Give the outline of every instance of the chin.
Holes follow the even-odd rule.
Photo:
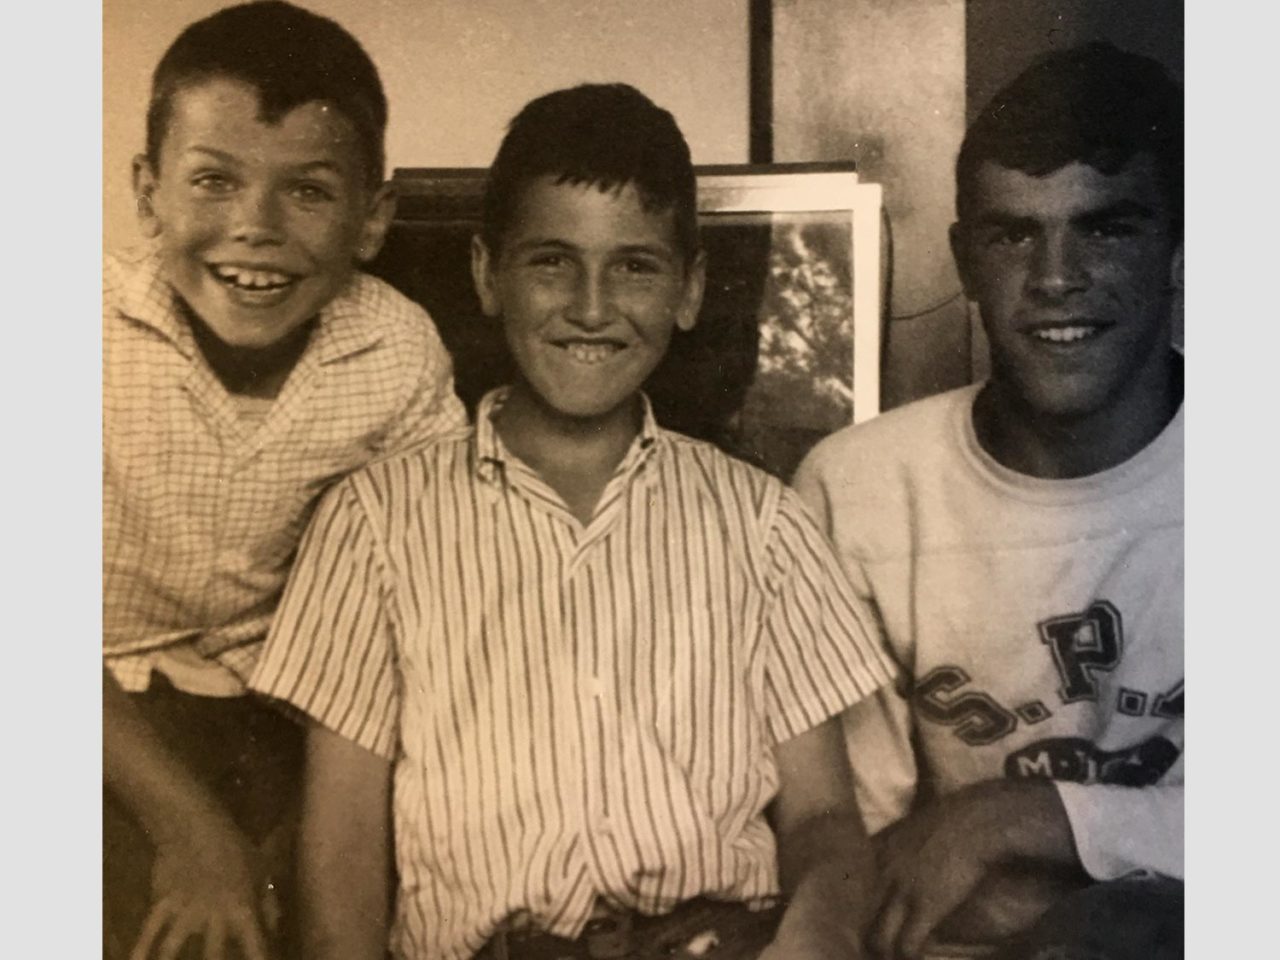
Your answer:
[[[1104,395],[1082,394],[1055,394],[1047,395],[1033,391],[1024,395],[1028,406],[1036,413],[1045,417],[1062,420],[1079,420],[1094,416],[1105,410],[1108,405]]]
[[[546,397],[543,402],[558,415],[568,420],[589,421],[606,419],[622,410],[629,410],[636,397],[634,393],[617,400],[603,400],[598,396],[579,398],[568,396],[557,397],[553,394]]]

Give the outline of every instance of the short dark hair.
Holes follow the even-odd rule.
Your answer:
[[[1101,41],[1050,54],[1036,62],[998,92],[978,115],[965,135],[956,165],[956,217],[964,221],[979,168],[987,161],[1035,176],[1044,176],[1072,162],[1082,162],[1108,175],[1117,171],[1138,154],[1151,154],[1172,217],[1174,230],[1180,237],[1183,223],[1184,135],[1182,91],[1159,62]]]
[[[698,251],[696,180],[687,144],[671,113],[661,108],[631,86],[617,83],[580,85],[546,94],[528,103],[511,122],[487,176],[483,206],[482,237],[496,255],[515,210],[522,189],[534,178],[550,175],[559,183],[592,185],[607,192],[633,183],[646,211],[674,211],[677,242],[687,267]]]
[[[371,185],[382,181],[387,102],[375,65],[357,41],[337,22],[280,0],[265,0],[226,8],[188,26],[166,51],[153,74],[151,99],[147,115],[146,146],[148,160],[157,169],[175,94],[187,86],[217,77],[243,81],[258,91],[262,120],[273,123],[298,106],[315,101],[327,102],[341,112],[355,128]]]

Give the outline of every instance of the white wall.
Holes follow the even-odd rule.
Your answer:
[[[780,161],[854,160],[863,179],[883,185],[885,207],[893,237],[893,281],[881,401],[886,408],[970,381],[971,373],[969,318],[946,237],[954,205],[953,163],[965,130],[965,0],[787,0],[775,6],[774,73],[775,158]]]
[[[387,142],[388,166],[487,166],[508,120],[532,96],[577,82],[619,80],[632,83],[676,116],[698,163],[746,162],[748,147],[748,0],[331,0],[302,0],[302,4],[343,24],[360,40],[379,68],[391,107]],[[136,238],[128,174],[131,157],[142,149],[150,73],[168,45],[186,24],[228,4],[222,0],[104,0],[104,242],[108,248]]]

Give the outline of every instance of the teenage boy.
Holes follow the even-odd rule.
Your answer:
[[[171,958],[190,940],[203,940],[205,957],[218,958],[232,942],[251,960],[266,955],[262,926],[280,880],[286,813],[300,781],[302,730],[246,693],[246,685],[305,525],[324,489],[355,468],[463,424],[466,417],[452,391],[450,362],[425,312],[355,266],[378,252],[394,203],[382,180],[386,103],[374,64],[338,24],[282,2],[228,8],[186,28],[154,72],[145,154],[134,161],[139,221],[151,244],[129,255],[108,257],[104,269],[104,883],[108,955]]]
[[[837,714],[889,680],[872,624],[843,581],[836,560],[795,495],[766,475],[701,443],[658,428],[641,388],[677,331],[693,327],[705,282],[696,224],[695,179],[687,146],[671,115],[625,85],[588,85],[549,94],[528,104],[512,123],[488,176],[482,234],[473,241],[473,274],[484,312],[501,320],[520,374],[514,383],[483,398],[473,430],[361,471],[328,496],[308,534],[253,684],[311,714],[300,862],[310,958],[381,958],[387,947],[387,855],[392,821],[400,885],[389,943],[397,958],[615,956],[638,944],[582,935],[594,918],[643,940],[647,916],[673,914],[709,900],[741,904],[713,923],[722,934],[782,893],[788,901],[770,956],[857,956],[870,850],[854,802]]]
[[[852,709],[845,719],[860,801],[872,829],[895,824],[876,838],[887,882],[870,941],[881,956],[918,956],[929,939],[996,942],[1025,931],[1051,906],[1036,937],[1056,956],[1180,956],[1181,883],[1099,884],[1139,873],[1181,879],[1183,786],[1183,362],[1172,346],[1172,312],[1182,259],[1182,94],[1156,63],[1100,44],[1052,55],[1017,78],[982,111],[964,139],[957,165],[957,220],[950,237],[965,290],[980,308],[993,359],[987,382],[927,399],[825,440],[802,465],[794,485],[822,520],[861,596],[874,607],[906,680]]]

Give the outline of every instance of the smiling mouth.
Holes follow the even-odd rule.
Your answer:
[[[297,278],[277,271],[237,267],[228,265],[214,265],[209,267],[211,274],[223,284],[236,290],[251,293],[274,293],[287,289],[295,283]]]
[[[1104,330],[1103,326],[1079,324],[1043,327],[1028,331],[1030,335],[1039,341],[1058,344],[1067,344],[1079,342],[1094,338]]]
[[[566,351],[572,359],[579,363],[590,365],[600,364],[614,357],[626,347],[623,343],[616,341],[584,341],[575,340],[558,342],[556,346]]]

